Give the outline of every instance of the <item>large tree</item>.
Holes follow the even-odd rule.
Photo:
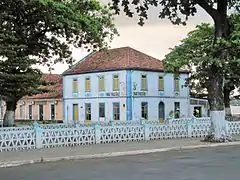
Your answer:
[[[142,0],[112,0],[112,7],[118,15],[120,12],[120,6],[122,6],[124,11],[128,17],[132,17],[134,13],[131,9],[132,6],[135,7],[137,15],[139,16],[139,24],[143,25],[145,20],[148,18],[148,11],[151,10],[151,6],[158,7],[159,9],[159,18],[167,18],[174,24],[185,24],[189,16],[194,16],[197,12],[197,8],[198,6],[205,10],[206,13],[211,16],[211,17],[214,22],[214,38],[215,40],[213,44],[208,44],[214,47],[214,43],[219,45],[224,40],[228,39],[231,33],[228,16],[227,14],[229,9],[233,9],[236,11],[240,12],[240,4],[239,0]],[[214,56],[218,60],[211,64],[210,70],[214,75],[210,78],[210,82],[211,86],[208,88],[210,108],[210,114],[212,122],[212,129],[208,138],[214,141],[218,141],[224,142],[227,138],[227,129],[225,121],[224,101],[223,90],[223,83],[224,79],[223,74],[223,66],[228,55],[229,49],[223,49],[215,52]]]
[[[0,0],[0,59],[0,94],[6,102],[6,111],[4,121],[4,126],[12,126],[14,121],[14,113],[17,101],[22,97],[36,92],[36,87],[39,85],[41,77],[39,70],[33,68],[33,65],[47,65],[50,69],[53,64],[60,62],[66,62],[71,65],[73,61],[71,54],[71,47],[84,47],[88,49],[94,49],[107,47],[108,42],[112,40],[113,36],[117,33],[113,23],[113,17],[108,7],[102,5],[96,0]]]
[[[213,62],[217,60],[214,56],[216,49],[208,45],[213,43],[213,36],[214,28],[209,24],[202,24],[197,26],[197,27],[194,31],[190,32],[186,38],[182,40],[180,45],[174,47],[170,53],[165,56],[164,62],[166,67],[172,72],[177,73],[179,69],[186,67],[191,71],[191,75],[187,82],[192,89],[191,91],[197,95],[201,96],[202,95],[208,97],[207,88],[208,90],[211,85],[209,81],[212,74],[210,67]],[[225,61],[223,68],[224,76],[224,97],[225,111],[227,116],[231,116],[230,103],[230,94],[235,88],[239,87],[240,83],[239,81],[240,77],[240,73],[239,69],[240,65],[240,54],[237,52],[239,48],[232,43],[232,39],[230,39],[226,45],[228,45],[224,48],[230,48],[231,46],[231,51],[237,53],[229,53],[229,57]],[[232,30],[234,32],[236,32],[240,26],[240,22],[236,15],[232,15],[230,18]]]

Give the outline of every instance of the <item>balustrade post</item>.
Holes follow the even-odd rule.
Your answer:
[[[96,144],[100,144],[101,143],[100,139],[101,135],[101,132],[100,127],[101,129],[100,125],[96,124],[95,125],[95,138]]]
[[[150,132],[150,125],[145,122],[144,125],[144,138],[146,141],[150,140],[150,136],[149,138]]]
[[[194,123],[188,122],[186,125],[187,133],[187,137],[191,138],[192,136],[192,124]]]
[[[42,144],[42,130],[37,122],[35,120],[34,124],[33,124],[36,136],[36,140],[35,138],[36,142],[36,148],[39,149],[43,147]]]

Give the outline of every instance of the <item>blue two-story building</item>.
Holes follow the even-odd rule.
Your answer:
[[[134,120],[138,120],[142,118],[149,120],[162,120],[169,117],[187,117],[191,116],[189,110],[190,105],[189,88],[185,85],[185,81],[188,77],[188,73],[183,71],[177,76],[171,73],[165,73],[163,63],[159,60],[129,47],[123,47],[121,48],[111,49],[90,54],[63,73],[63,95],[64,117],[64,122],[77,121],[104,121],[119,120],[123,121]]]

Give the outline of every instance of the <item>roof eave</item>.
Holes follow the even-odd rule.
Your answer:
[[[106,72],[115,71],[130,70],[142,71],[157,72],[163,72],[172,73],[171,71],[167,71],[163,69],[154,69],[142,68],[136,67],[133,67],[129,68],[118,68],[112,69],[98,70],[88,71],[84,71],[76,73],[74,72],[70,73],[66,73],[62,75],[64,76],[73,75],[84,74],[95,73]],[[186,70],[182,70],[178,72],[185,74],[189,74],[190,73]]]

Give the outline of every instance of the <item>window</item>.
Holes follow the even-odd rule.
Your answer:
[[[141,118],[148,119],[148,103],[146,102],[142,102],[141,105]]]
[[[202,110],[201,106],[198,106],[194,107],[194,110],[193,115],[198,118],[202,117]]]
[[[99,91],[104,91],[105,89],[105,87],[104,76],[100,76],[99,79]]]
[[[85,92],[90,92],[91,90],[91,82],[90,77],[86,77],[88,78],[85,78]]]
[[[146,75],[142,75],[141,80],[141,90],[142,90],[146,91],[147,89],[147,76]]]
[[[158,83],[158,90],[160,91],[164,91],[164,78],[161,76],[159,76]]]
[[[28,116],[29,120],[32,120],[33,116],[32,118],[32,105],[29,105],[28,108]]]
[[[180,102],[175,102],[174,105],[174,117],[176,118],[180,118]]]
[[[38,114],[39,120],[42,121],[44,119],[43,114],[43,104],[39,104],[39,105],[38,109],[39,107]]]
[[[119,76],[118,75],[114,75],[113,78],[113,91],[118,91],[119,89]]]
[[[79,115],[78,110],[78,104],[73,104],[73,119],[74,121],[78,121],[78,113]]]
[[[53,104],[50,105],[50,111],[51,115],[50,119],[51,117],[51,120],[55,120],[55,105]]]
[[[99,103],[99,116],[100,118],[104,118],[105,116],[105,103]]]
[[[24,105],[21,104],[20,107],[20,119],[25,119],[24,114]]]
[[[174,91],[179,91],[179,77],[175,76],[174,79]]]
[[[78,93],[78,80],[79,79],[75,78],[74,77],[72,86],[73,90],[73,93]]]
[[[87,120],[91,120],[91,104],[89,103],[85,103],[85,119]]]
[[[158,116],[160,121],[163,120],[164,120],[165,116],[165,106],[163,102],[159,102],[158,109]]]
[[[113,103],[113,120],[120,120],[120,104],[118,103]]]

